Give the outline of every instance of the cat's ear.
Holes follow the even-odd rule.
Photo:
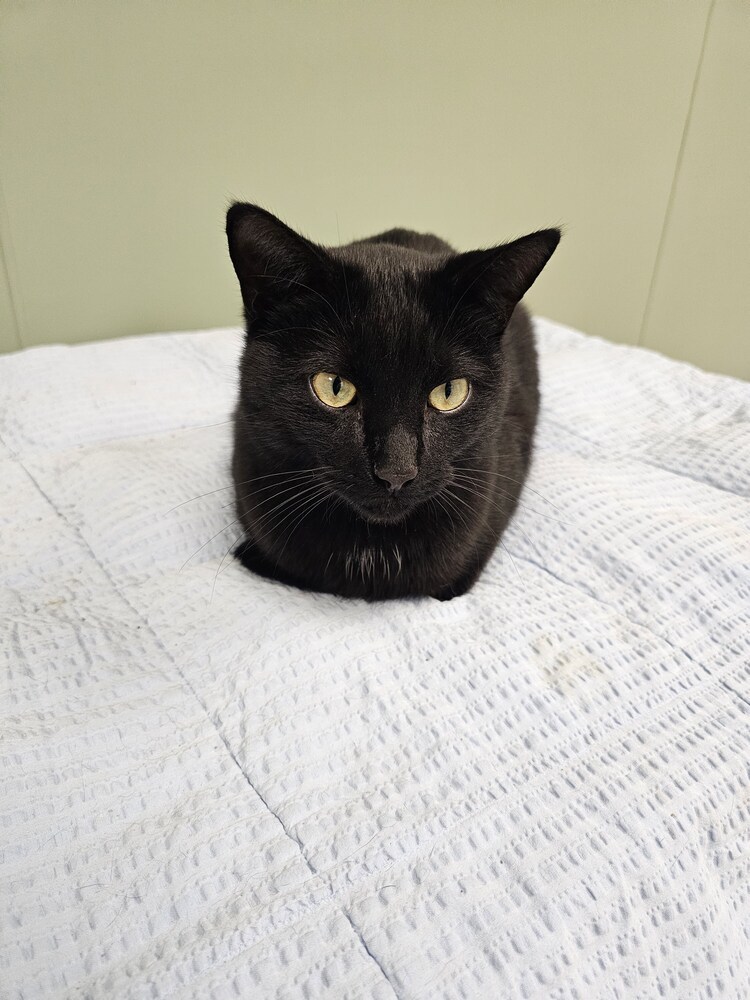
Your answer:
[[[307,288],[322,280],[328,261],[323,249],[297,233],[269,212],[257,206],[244,203],[234,203],[227,212],[226,229],[230,256],[238,278],[247,315],[255,314],[262,305],[292,291]]]
[[[474,297],[480,297],[497,305],[508,319],[516,304],[522,299],[539,275],[557,246],[561,236],[560,229],[547,229],[527,235],[508,243],[486,250],[471,251],[452,258],[445,267],[445,273],[453,286],[457,295],[470,301]]]

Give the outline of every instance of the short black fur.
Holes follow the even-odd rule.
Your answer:
[[[560,231],[548,229],[498,247],[458,254],[439,238],[398,229],[340,247],[322,247],[304,238],[257,205],[233,204],[226,217],[229,248],[244,300],[247,338],[240,369],[239,398],[235,416],[233,467],[237,513],[245,535],[235,554],[252,571],[302,588],[370,599],[426,594],[445,600],[465,593],[478,578],[515,510],[528,469],[539,402],[537,362],[530,318],[519,302],[557,247]],[[333,408],[320,401],[311,387],[311,376],[320,371],[336,373],[356,385],[357,396],[347,407]],[[469,379],[467,402],[451,413],[434,409],[427,400],[435,386],[461,378]]]

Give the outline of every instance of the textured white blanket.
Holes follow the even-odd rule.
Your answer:
[[[430,599],[373,605],[296,591],[252,576],[225,555],[234,537],[228,467],[238,331],[162,335],[75,347],[46,347],[0,358],[0,641],[0,996],[4,998],[374,998],[747,998],[750,981],[750,386],[538,321],[544,400],[534,470],[520,510],[488,570],[470,595],[444,604]]]

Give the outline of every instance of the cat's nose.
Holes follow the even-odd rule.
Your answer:
[[[375,465],[374,470],[375,476],[387,484],[391,492],[397,492],[408,482],[416,478],[417,470],[416,466],[399,467],[397,466],[388,466],[381,468]]]

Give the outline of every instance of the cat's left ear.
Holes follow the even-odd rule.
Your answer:
[[[446,275],[454,286],[457,295],[469,301],[474,297],[480,297],[497,305],[508,319],[514,307],[523,297],[537,278],[552,255],[560,240],[561,234],[559,228],[538,231],[497,247],[460,254],[449,261],[445,268]]]
[[[266,304],[321,282],[328,265],[328,258],[323,249],[297,233],[269,212],[255,205],[235,202],[227,211],[226,228],[230,256],[239,281],[248,321]]]

